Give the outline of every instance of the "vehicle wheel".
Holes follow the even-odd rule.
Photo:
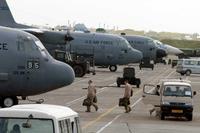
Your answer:
[[[117,84],[117,87],[120,87],[120,84]]]
[[[192,114],[188,114],[186,118],[189,120],[187,121],[192,121],[193,117],[193,115]]]
[[[4,107],[10,107],[14,105],[17,105],[18,104],[18,100],[17,97],[5,97],[2,99],[2,103],[1,106]]]
[[[185,74],[187,75],[185,76],[190,76],[191,72],[190,70],[187,70]]]
[[[83,77],[85,74],[83,69],[84,68],[78,65],[75,65],[73,68],[75,73],[75,77]]]
[[[160,119],[163,120],[165,120],[165,116],[164,113],[161,113]]]
[[[111,72],[115,72],[117,70],[117,66],[115,65],[111,65],[110,64],[109,69]]]

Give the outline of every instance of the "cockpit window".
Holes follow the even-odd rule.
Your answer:
[[[19,36],[17,38],[17,47],[18,51],[28,51],[26,52],[37,50],[37,48],[34,41],[31,37],[27,37]]]
[[[37,46],[40,50],[44,50],[45,48],[42,43],[38,40],[36,41],[35,42]]]
[[[154,42],[158,48],[165,49],[166,49],[165,45],[161,42],[158,40],[154,40]]]
[[[148,40],[148,45],[155,45],[153,41],[154,40]]]
[[[125,39],[120,39],[120,43],[129,48],[131,48],[131,46],[127,40]]]

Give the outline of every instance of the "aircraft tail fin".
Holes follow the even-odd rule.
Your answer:
[[[0,25],[3,26],[8,26],[14,24],[12,25],[16,24],[16,23],[11,12],[9,7],[6,1],[7,0],[0,0]]]

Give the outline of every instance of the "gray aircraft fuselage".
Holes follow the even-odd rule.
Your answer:
[[[135,35],[122,35],[122,37],[124,37],[130,44],[133,48],[138,50],[142,52],[143,54],[143,58],[145,59],[149,58],[151,60],[156,60],[157,58],[161,58],[166,56],[166,51],[158,47],[157,46],[152,38],[147,37],[143,36]]]
[[[3,27],[0,27],[0,54],[1,54],[0,58],[1,62],[0,63],[0,98],[5,97],[22,96],[24,97],[43,93],[71,84],[75,78],[73,70],[70,66],[64,63],[57,61],[51,57],[38,38],[28,33],[21,31]]]
[[[74,53],[85,54],[89,53],[94,54],[95,64],[98,65],[122,65],[132,63],[136,63],[140,62],[142,58],[142,54],[140,51],[133,49],[127,41],[123,38],[117,35],[98,33],[84,33],[72,32],[71,35],[74,39],[67,46],[67,51],[73,52]]]
[[[47,31],[43,31],[40,33],[36,31],[31,30],[32,27],[16,23],[5,0],[1,0],[0,7],[0,19],[0,25],[15,28],[21,28],[25,31],[30,33],[38,37],[45,46],[52,56],[53,54],[54,56],[54,52],[56,49],[63,50],[68,50],[72,51],[79,53],[84,53],[86,52],[91,53],[91,49],[93,49],[94,57],[96,66],[97,65],[105,65],[107,66],[112,65],[116,65],[120,64],[120,65],[138,62],[140,62],[140,61],[142,57],[142,53],[139,51],[132,48],[131,47],[127,41],[121,37],[116,35],[103,34],[95,33],[70,33],[70,34],[74,39],[74,40],[70,42],[70,49],[68,44],[67,46],[65,38],[67,34],[66,32]]]
[[[112,65],[122,65],[132,63],[139,63],[142,58],[142,54],[140,51],[133,49],[127,41],[123,38],[117,35],[106,34],[98,33],[86,33],[70,32],[70,36],[72,36],[74,40],[71,41],[66,44],[66,42],[64,39],[66,32],[46,31],[45,34],[41,35],[36,35],[44,44],[47,49],[51,54],[53,57],[56,49],[74,53],[81,54],[94,54],[95,65],[103,65],[107,66]]]

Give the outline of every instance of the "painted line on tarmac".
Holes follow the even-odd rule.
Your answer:
[[[107,115],[119,106],[117,105],[114,106],[106,111],[106,112],[101,115],[94,120],[89,122],[89,123],[84,126],[83,126],[82,130],[83,128],[83,130],[92,125]],[[157,78],[152,77],[149,81],[153,82],[155,80],[159,79],[159,77],[163,76],[159,74],[159,76],[157,76]],[[137,95],[138,93],[142,92],[142,89],[141,89],[137,91],[133,94],[133,97]],[[139,99],[130,107],[134,106],[139,102],[140,102],[141,99]],[[110,124],[105,124],[109,126],[109,125],[113,123],[111,122],[109,122]],[[163,72],[166,73],[169,71],[167,71]],[[164,73],[162,72],[161,72],[162,75]],[[119,114],[120,117],[122,114]],[[116,116],[115,119],[118,119],[116,117],[118,116]],[[102,129],[101,127],[100,131]],[[105,125],[104,127],[106,128]]]
[[[86,95],[84,96],[83,96],[72,101],[66,103],[65,106],[70,106],[79,101],[84,99],[85,97],[86,99]],[[100,89],[97,93],[98,94],[99,94],[105,91],[108,87],[104,87]],[[75,83],[81,82],[87,80],[91,78],[89,78],[87,79],[79,80],[76,82]],[[137,74],[141,74],[145,71],[137,71]],[[111,84],[107,86],[112,86],[117,84],[115,83]],[[147,81],[146,79],[145,83]],[[114,77],[113,75],[112,77]],[[149,81],[151,81],[150,79]]]
[[[124,114],[120,114],[116,116],[113,120],[109,122],[97,131],[96,133],[100,133],[109,126],[116,120],[121,116]],[[131,105],[131,108],[135,107],[142,99],[142,97],[140,97],[135,103]],[[167,78],[172,75],[175,71],[172,71],[170,74],[165,77],[166,78]],[[154,80],[155,80],[155,79],[154,78]],[[153,81],[152,80],[152,82],[153,82]]]
[[[193,84],[200,84],[200,82],[190,82]]]
[[[85,95],[72,101],[66,103],[65,106],[70,106],[77,102],[81,100],[81,101],[85,98],[86,98],[87,95]],[[104,87],[102,88],[99,90],[98,90],[97,94],[99,94],[105,91],[108,87]],[[81,82],[89,79],[82,79],[84,80],[80,80],[74,83],[76,83]],[[115,81],[114,83],[107,85],[110,86],[116,85]],[[114,77],[116,76],[112,76],[112,78]]]
[[[75,103],[79,101],[84,99],[84,97],[85,99],[87,95],[86,95],[84,96],[83,96],[74,100],[69,102],[64,105],[69,106],[70,106]],[[99,94],[103,92],[103,90],[104,92],[106,88],[107,89],[109,87],[104,87],[97,91],[97,94]],[[115,83],[111,84],[107,86],[112,86],[117,84]]]
[[[89,122],[89,123],[84,126],[83,127],[82,129],[84,130],[85,129],[91,125],[92,125],[101,119],[114,110],[117,106],[118,105],[116,105],[111,108],[107,110],[109,111],[106,111],[106,112],[102,114],[94,120]]]
[[[82,129],[84,130],[85,129],[91,125],[92,125],[107,115],[111,112],[116,108],[119,106],[117,105],[114,106],[106,111],[106,112],[102,114],[94,120],[89,122],[89,123],[84,126],[83,127]],[[138,94],[138,92],[139,94],[141,90],[136,91],[133,95],[134,96]]]
[[[110,125],[122,115],[124,114],[120,114],[116,116],[113,120],[109,122],[104,126],[95,133],[100,133],[106,128]],[[135,104],[138,104],[142,99],[143,98],[139,98],[132,106],[131,104],[131,108],[135,106],[137,105]]]

